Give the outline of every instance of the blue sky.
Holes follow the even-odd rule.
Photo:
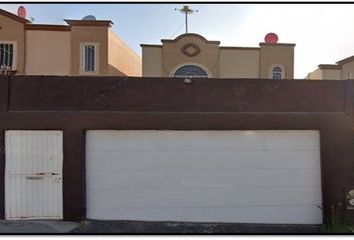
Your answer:
[[[269,32],[276,32],[279,37],[279,42],[286,43],[295,43],[295,78],[304,78],[308,72],[312,71],[320,64],[332,64],[344,58],[354,55],[354,4],[230,4],[188,4],[193,9],[199,10],[189,17],[189,26],[190,32],[198,33],[210,40],[220,40],[222,46],[233,46],[256,47],[264,40],[264,36]],[[64,24],[63,19],[81,19],[86,15],[95,15],[97,19],[108,19],[114,22],[113,29],[122,39],[141,56],[140,43],[159,44],[161,39],[174,38],[185,31],[184,24],[184,16],[173,9],[183,7],[183,4],[170,3],[144,4],[125,4],[121,3],[109,4],[92,4],[88,3],[76,4],[61,3],[57,4],[38,4],[23,4],[27,10],[27,16],[35,19],[34,23],[43,24]],[[0,4],[0,8],[15,13],[20,4]]]

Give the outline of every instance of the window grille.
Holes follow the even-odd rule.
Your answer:
[[[279,67],[274,67],[272,70],[272,79],[281,79],[283,78],[282,74],[283,76],[283,72],[281,68]]]
[[[14,48],[13,44],[7,44],[1,43],[0,46],[0,67],[2,68],[6,68],[13,67],[13,62]]]
[[[96,70],[96,60],[95,62],[96,56],[96,51],[95,46],[91,45],[85,45],[84,48],[84,71],[87,72],[95,72]]]

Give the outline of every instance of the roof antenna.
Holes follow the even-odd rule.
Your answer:
[[[175,8],[175,10],[179,10],[181,13],[185,14],[185,19],[186,29],[186,33],[188,33],[188,14],[191,14],[195,12],[198,12],[198,10],[194,10],[190,9],[188,5],[184,5],[182,9],[179,9]]]

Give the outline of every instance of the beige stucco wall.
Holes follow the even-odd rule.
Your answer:
[[[259,60],[260,54],[259,50],[252,50],[230,49],[220,49],[219,72],[219,78],[259,78]]]
[[[44,31],[26,30],[26,66],[25,73],[28,75],[71,75],[71,36],[70,32],[60,31]]]
[[[316,69],[316,70],[312,72],[307,75],[306,79],[313,80],[321,80],[323,77],[323,73],[321,69]]]
[[[345,64],[342,66],[342,70],[341,77],[343,79],[354,79],[354,62],[350,62],[350,63]]]
[[[260,53],[260,78],[271,78],[270,72],[271,67],[277,65],[283,65],[285,72],[285,79],[293,79],[294,75],[294,46],[290,44],[261,44]]]
[[[25,40],[24,27],[23,23],[21,23],[9,18],[2,15],[0,15],[0,41],[12,41],[16,42],[17,55],[16,62],[16,66],[17,74],[24,74],[25,60],[24,62],[25,56]]]
[[[72,58],[71,65],[71,71],[72,75],[84,75],[80,71],[81,67],[80,66],[80,60],[81,54],[80,47],[80,43],[99,43],[99,53],[98,64],[99,68],[97,74],[89,74],[92,75],[108,75],[108,27],[96,26],[71,26],[71,60]]]
[[[348,66],[348,67],[344,73],[341,69],[317,69],[314,71],[308,74],[309,75],[305,78],[307,79],[314,80],[343,80],[348,79],[348,71],[350,74],[350,70],[351,70],[353,74],[353,68],[350,68],[354,66]]]
[[[161,73],[163,72],[162,67],[162,47],[142,47],[142,56],[143,60],[142,69],[142,73],[143,77],[160,77],[164,74]]]
[[[341,70],[339,69],[325,69],[321,70],[322,72],[322,79],[325,80],[341,80]]]
[[[295,44],[268,44],[262,43],[260,48],[238,47],[219,47],[220,42],[216,41],[209,41],[197,34],[183,34],[172,40],[162,40],[162,45],[152,45],[142,44],[143,52],[143,76],[156,77],[169,77],[180,67],[187,64],[193,64],[199,66],[208,72],[209,77],[220,78],[267,78],[271,77],[271,68],[275,66],[281,66],[285,73],[284,78],[292,79],[294,75],[294,48]],[[200,49],[200,53],[193,56],[193,51],[186,53],[182,50],[191,45],[195,45]]]
[[[141,57],[136,54],[129,46],[112,31],[109,28],[108,35],[108,74],[116,76],[142,76],[142,62]]]
[[[208,43],[199,37],[193,36],[187,36],[179,39],[175,42],[164,42],[162,46],[162,77],[169,77],[172,72],[177,68],[182,65],[186,63],[190,63],[191,64],[196,63],[208,69],[209,73],[211,73],[212,77],[219,77],[218,70],[219,48],[219,44],[215,43]],[[202,50],[199,54],[193,57],[186,56],[180,51],[188,43],[192,43],[198,46]]]

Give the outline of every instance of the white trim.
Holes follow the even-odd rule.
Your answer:
[[[17,70],[17,41],[6,41],[0,40],[0,44],[12,44],[13,46],[13,55],[12,70]]]
[[[99,52],[100,54],[99,47],[99,43],[95,42],[80,42],[80,60],[79,73],[83,75],[98,75],[99,73]],[[89,72],[85,71],[84,60],[85,56],[84,47],[86,46],[94,46],[95,48],[95,70],[91,72]]]
[[[183,63],[178,65],[170,72],[169,77],[174,77],[175,72],[179,69],[184,66],[191,65],[193,65],[199,67],[204,70],[207,74],[209,79],[213,77],[211,73],[208,69],[208,68],[200,64],[193,62],[185,62]]]
[[[274,64],[270,66],[268,73],[268,77],[271,79],[273,79],[273,70],[276,66],[277,67],[281,68],[282,72],[282,76],[281,79],[284,79],[286,75],[285,68],[285,66],[281,64]]]

